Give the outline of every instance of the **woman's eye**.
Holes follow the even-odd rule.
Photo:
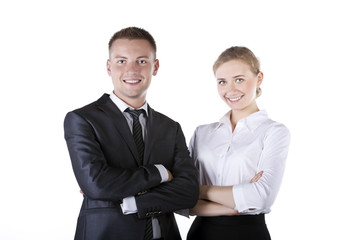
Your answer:
[[[221,85],[223,85],[227,82],[220,80],[222,81],[218,81],[218,84]]]
[[[245,80],[241,78],[240,78],[236,79],[236,81],[237,83],[242,82]]]

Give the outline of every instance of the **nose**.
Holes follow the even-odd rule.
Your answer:
[[[127,67],[127,72],[132,72],[137,73],[139,71],[139,67],[137,62],[135,61],[131,61],[133,62],[128,62]]]
[[[230,83],[229,81],[227,85],[226,83],[226,87],[227,91],[231,91],[235,89],[236,87],[235,88],[235,83],[232,81],[230,81]]]

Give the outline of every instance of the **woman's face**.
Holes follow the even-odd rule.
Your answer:
[[[263,75],[261,72],[257,75],[252,72],[249,65],[240,60],[231,60],[226,62],[219,66],[215,72],[215,76],[217,81],[218,92],[220,96],[227,104],[233,111],[251,111],[256,105],[256,89],[260,87],[263,79]]]

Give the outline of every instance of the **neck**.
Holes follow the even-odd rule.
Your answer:
[[[125,101],[129,106],[135,109],[137,109],[141,107],[145,104],[145,99],[141,101]]]
[[[120,97],[114,90],[114,94],[120,99],[124,102],[131,107],[135,109],[137,109],[141,107],[145,104],[146,100],[146,96],[139,98],[141,97],[136,98]]]
[[[245,118],[255,112],[259,111],[259,109],[256,103],[254,105],[247,107],[249,108],[238,110],[232,110],[231,113],[230,119],[232,127],[232,130],[234,130],[238,121],[244,118]]]

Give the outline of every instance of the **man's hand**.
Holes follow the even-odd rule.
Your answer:
[[[172,181],[173,177],[172,173],[167,169],[168,174],[168,178],[167,182],[168,182]]]

